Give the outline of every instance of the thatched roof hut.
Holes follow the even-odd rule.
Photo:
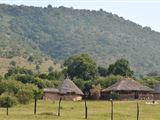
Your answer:
[[[134,79],[127,77],[125,78],[124,78],[121,80],[117,82],[111,86],[101,91],[105,92],[106,90],[106,92],[109,91],[152,91],[154,90],[150,88],[141,84],[137,81],[134,80]]]
[[[68,79],[63,80],[59,86],[58,88],[61,95],[62,94],[70,94],[83,95],[83,92],[75,85],[73,81],[67,78]]]
[[[141,84],[137,81],[134,80],[134,79],[127,77],[126,77],[121,80],[117,82],[111,86],[103,90],[102,91],[102,97],[106,97],[110,96],[113,92],[117,94],[118,95],[120,99],[149,99],[153,98],[153,89],[150,88]]]
[[[43,99],[47,99],[58,100],[60,98],[64,99],[65,100],[72,100],[74,101],[81,100],[83,95],[84,95],[82,91],[75,85],[73,81],[67,78],[67,79],[64,80],[59,84],[58,89],[52,88],[45,88],[44,91]]]

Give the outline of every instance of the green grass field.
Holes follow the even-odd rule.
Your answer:
[[[2,108],[0,108],[0,120],[83,120],[84,118],[84,102],[82,102],[62,101],[61,106],[61,115],[59,118],[57,115],[57,111],[58,101],[54,102],[50,101],[38,101],[37,115],[33,115],[33,103],[32,103],[28,105],[19,105],[9,109],[9,116],[6,116],[6,109]],[[104,101],[89,101],[87,102],[88,106],[88,120],[110,120],[110,111],[111,107],[110,106],[110,102]],[[137,101],[118,101],[114,102],[114,120],[136,120],[136,103]],[[160,120],[160,104],[154,105],[149,105],[145,104],[145,101],[138,101],[139,103],[140,107],[140,116],[139,120]]]

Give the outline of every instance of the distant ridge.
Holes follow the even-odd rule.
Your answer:
[[[3,57],[9,57],[21,55],[26,55],[33,54],[38,56],[45,55],[50,56],[58,60],[63,60],[70,56],[74,54],[83,53],[89,53],[96,60],[99,65],[104,65],[108,66],[109,64],[122,57],[123,57],[129,60],[134,70],[139,73],[144,74],[154,71],[160,72],[160,33],[152,30],[148,27],[143,27],[135,23],[130,21],[111,13],[108,13],[102,10],[97,11],[83,10],[79,10],[71,8],[60,7],[58,8],[54,8],[50,5],[45,8],[37,7],[17,6],[13,6],[1,4],[0,7],[0,56]]]

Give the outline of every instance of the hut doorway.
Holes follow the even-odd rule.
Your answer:
[[[139,95],[138,92],[135,92],[135,99],[139,99]]]

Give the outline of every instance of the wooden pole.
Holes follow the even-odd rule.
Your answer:
[[[139,120],[139,105],[137,101],[137,120]]]
[[[61,105],[60,107],[62,98],[60,98],[59,101],[58,112],[58,116],[60,116],[60,109]]]
[[[111,100],[111,120],[113,120],[114,119],[113,114],[113,100]]]
[[[88,117],[88,110],[86,100],[85,98],[85,119],[89,118]]]
[[[35,95],[34,100],[34,113],[36,116],[37,108],[37,97]]]
[[[7,106],[6,110],[6,114],[8,117],[8,111],[9,111]]]

